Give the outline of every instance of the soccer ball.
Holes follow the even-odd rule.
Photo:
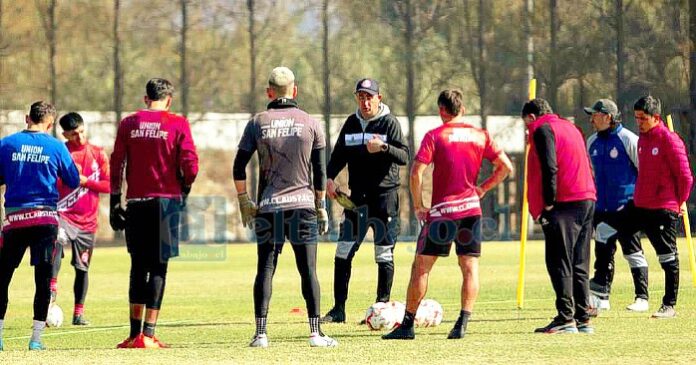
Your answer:
[[[365,324],[372,330],[384,330],[382,329],[390,330],[400,323],[405,313],[405,305],[396,301],[391,301],[389,302],[379,302],[375,303],[368,308],[365,315]]]
[[[416,327],[433,327],[438,325],[442,322],[443,316],[443,309],[441,305],[436,301],[432,299],[426,299],[421,301],[414,320]]]
[[[48,327],[59,327],[63,324],[64,316],[62,309],[56,304],[54,303],[49,306],[46,322]]]

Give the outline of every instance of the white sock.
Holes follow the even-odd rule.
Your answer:
[[[46,325],[45,321],[38,321],[34,320],[33,323],[33,329],[31,339],[31,341],[38,342],[42,341],[41,340],[41,336],[43,332]]]

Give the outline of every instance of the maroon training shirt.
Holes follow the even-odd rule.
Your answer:
[[[110,163],[111,167],[111,193],[121,193],[123,169],[126,173],[127,189],[126,197],[130,199],[155,197],[180,198],[182,184],[189,186],[194,182],[198,172],[198,158],[188,122],[184,117],[166,111],[150,110],[141,110],[123,119],[120,123]]]

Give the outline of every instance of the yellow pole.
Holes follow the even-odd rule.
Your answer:
[[[527,163],[529,152],[529,145],[526,144],[524,161],[523,184],[522,209],[521,214],[520,243],[520,251],[518,279],[516,296],[518,309],[522,309],[524,305],[525,266],[526,264],[526,245],[528,232],[528,201],[527,196],[528,192],[527,179]],[[536,98],[536,79],[530,79],[528,97],[531,100]]]
[[[693,243],[691,233],[690,223],[686,201],[681,207],[683,221],[684,227],[687,243],[689,258],[690,268],[692,274],[692,278],[693,286],[696,287],[696,261],[694,251]],[[670,131],[674,131],[674,129],[671,115],[667,115],[667,125]]]

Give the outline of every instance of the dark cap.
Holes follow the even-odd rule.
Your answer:
[[[613,119],[617,119],[619,113],[617,105],[613,101],[609,99],[598,99],[592,107],[585,107],[584,110],[586,114],[592,114],[596,112],[600,112],[606,114],[611,115]]]
[[[355,93],[362,92],[360,91],[366,92],[372,95],[378,95],[379,93],[379,85],[377,81],[372,79],[367,78],[363,79],[362,79],[357,83]]]

